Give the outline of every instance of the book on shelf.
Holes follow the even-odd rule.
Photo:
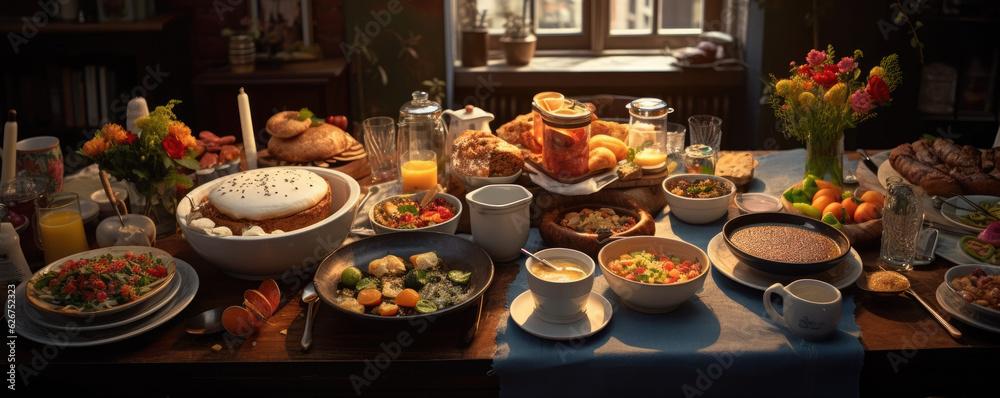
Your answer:
[[[97,66],[88,64],[84,66],[85,84],[85,105],[87,118],[86,119],[86,126],[94,126],[98,125],[100,121],[97,85]]]

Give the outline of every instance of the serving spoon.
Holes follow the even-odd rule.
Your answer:
[[[185,324],[185,329],[187,333],[197,335],[217,333],[223,330],[222,315],[225,310],[224,306],[205,311],[189,319]]]
[[[537,256],[524,248],[521,248],[520,250],[531,257],[556,271],[562,271],[565,269],[562,267],[556,266],[551,263],[548,261]]]

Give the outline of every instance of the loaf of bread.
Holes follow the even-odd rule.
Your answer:
[[[628,148],[622,140],[608,135],[593,135],[588,142],[590,152],[597,148],[601,147],[609,149],[614,155],[617,161],[624,160],[628,154]]]
[[[723,152],[718,159],[716,170],[716,175],[723,177],[731,181],[738,187],[748,184],[753,178],[753,172],[757,162],[749,152]]]
[[[892,167],[910,182],[918,185],[930,195],[936,195],[949,197],[958,194],[962,194],[962,187],[955,178],[935,168],[920,162],[913,157],[904,153],[904,150],[900,150],[901,145],[892,151],[889,161]],[[908,143],[905,147],[909,148]]]
[[[487,131],[466,130],[453,142],[452,159],[452,167],[462,175],[477,177],[494,177],[512,175],[523,169],[524,159],[521,150]]]

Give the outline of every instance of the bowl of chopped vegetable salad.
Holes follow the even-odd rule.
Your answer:
[[[52,262],[35,273],[27,283],[26,294],[29,304],[45,313],[74,317],[103,316],[131,308],[141,302],[160,295],[175,275],[176,267],[173,257],[163,250],[141,246],[113,246],[78,253]]]
[[[653,236],[638,236],[616,240],[604,246],[598,254],[598,261],[610,287],[628,307],[640,312],[656,314],[671,312],[692,297],[702,288],[711,265],[707,254],[696,246],[680,240]]]

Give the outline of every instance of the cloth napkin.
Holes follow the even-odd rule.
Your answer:
[[[556,181],[529,164],[524,165],[530,171],[529,178],[537,185],[549,192],[569,196],[585,195],[597,192],[609,184],[618,179],[616,168],[610,170],[596,175],[574,184],[567,184]]]
[[[494,358],[494,370],[499,377],[501,394],[505,396],[592,396],[601,390],[616,395],[644,393],[660,396],[858,396],[860,375],[864,354],[860,341],[860,329],[855,322],[853,297],[845,294],[839,329],[828,341],[808,342],[793,336],[767,316],[763,304],[763,292],[744,286],[715,271],[710,272],[702,290],[671,313],[657,315],[643,314],[625,307],[598,271],[593,290],[612,302],[614,314],[607,328],[588,338],[565,341],[551,341],[528,334],[509,318],[500,322],[497,329],[497,351]],[[779,152],[761,157],[749,190],[777,195],[801,178],[804,172],[804,149]],[[679,238],[706,250],[709,241],[721,231],[724,219],[705,225],[688,225],[665,212],[656,219],[657,236]],[[518,295],[528,290],[524,257],[517,262],[521,270],[508,291],[507,308]],[[532,229],[527,246],[533,252],[545,248],[537,230]]]

